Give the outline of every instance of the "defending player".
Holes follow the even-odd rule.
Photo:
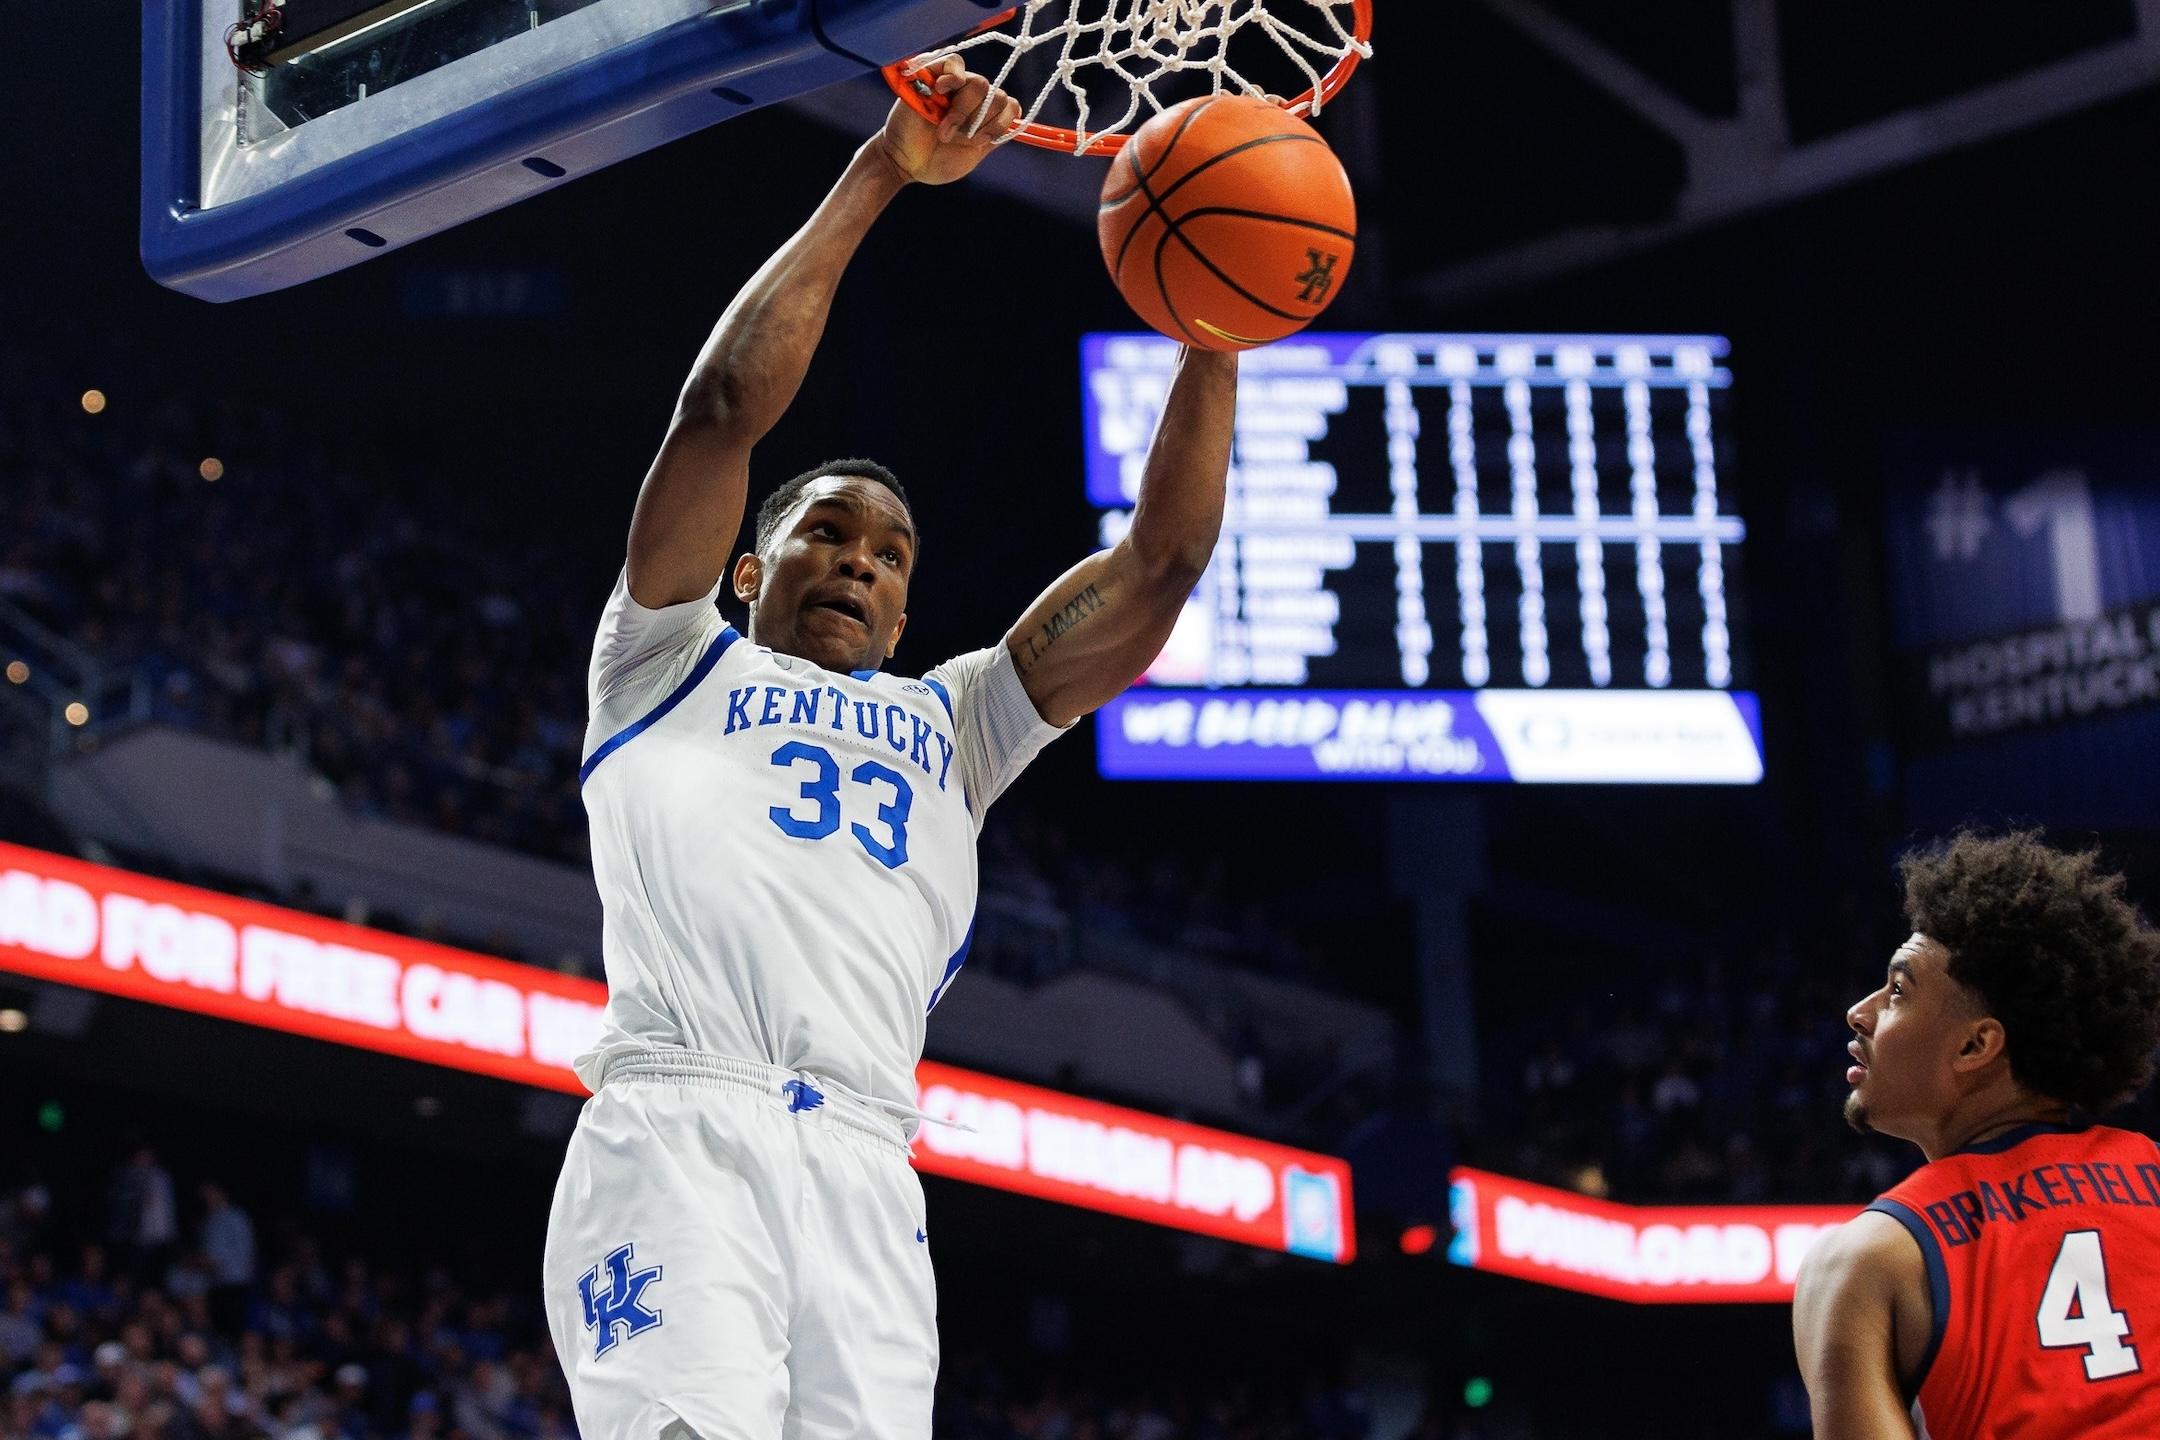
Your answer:
[[[812,217],[738,294],[703,348],[636,503],[625,571],[604,611],[589,676],[591,714],[582,779],[604,916],[609,997],[603,1037],[577,1068],[593,1092],[571,1141],[551,1212],[544,1281],[550,1326],[586,1440],[692,1435],[716,1440],[926,1440],[937,1360],[934,1292],[920,1186],[907,1158],[926,1015],[964,962],[976,900],[976,839],[986,808],[1048,739],[1128,686],[1159,651],[1217,542],[1231,442],[1237,371],[1232,357],[1187,352],[1171,388],[1127,538],[1060,577],[997,643],[908,680],[879,673],[902,635],[919,531],[892,473],[867,461],[835,462],[777,487],[757,513],[754,550],[733,561],[731,592],[750,609],[746,634],[725,626],[713,603],[744,511],[752,448],[784,412],[807,370],[845,266],[877,215],[907,183],[945,184],[971,172],[1017,109],[952,61],[935,82],[957,117],[937,128],[898,105]],[[954,323],[943,344],[950,365],[918,372],[926,403],[947,403],[957,436],[970,422],[952,382],[984,353],[983,335]],[[959,444],[943,460],[972,503],[1025,510],[1034,477],[969,477]],[[990,98],[983,140],[958,133]]]
[[[2027,832],[1991,838],[1967,834],[1903,862],[1907,914],[1916,932],[1892,956],[1885,985],[1853,1007],[1847,1117],[1856,1129],[1913,1140],[1929,1162],[1817,1247],[1802,1269],[1795,1306],[1796,1347],[1820,1440],[2130,1439],[2160,1436],[2160,1152],[2148,1136],[2089,1124],[2089,1117],[2128,1097],[2149,1078],[2160,1033],[2160,938],[2091,855],[2057,852]]]

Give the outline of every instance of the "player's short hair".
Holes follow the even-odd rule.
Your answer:
[[[2028,1090],[2098,1114],[2131,1097],[2151,1078],[2160,1037],[2160,935],[2124,894],[2124,876],[2101,868],[2097,852],[2055,850],[2035,830],[1989,835],[1963,830],[1946,841],[1906,855],[1900,862],[1906,913],[1915,931],[1940,943],[1949,951],[1949,975],[1976,993],[2005,1030],[2011,1074]]]
[[[792,510],[806,487],[816,480],[828,477],[848,477],[868,479],[883,485],[899,499],[913,526],[912,507],[906,492],[893,472],[886,466],[867,458],[845,458],[829,461],[795,476],[776,487],[761,504],[757,513],[754,535],[754,547],[761,555],[781,523]]]

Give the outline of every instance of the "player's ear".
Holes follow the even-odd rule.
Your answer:
[[[907,622],[907,616],[904,611],[896,619],[886,647],[887,653],[885,658],[890,659],[896,654],[898,644]]]
[[[755,552],[746,552],[736,562],[731,583],[732,592],[737,600],[746,605],[755,603],[762,583],[762,563]]]
[[[2006,1056],[2007,1035],[2002,1023],[1991,1016],[1984,1016],[1969,1024],[1954,1063],[1955,1068],[1964,1071],[1976,1070]]]

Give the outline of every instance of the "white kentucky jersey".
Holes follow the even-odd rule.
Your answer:
[[[840,674],[754,644],[724,623],[711,597],[651,611],[635,602],[619,577],[599,628],[589,679],[590,720],[580,776],[604,918],[603,949],[609,996],[601,1041],[576,1064],[579,1077],[596,1090],[611,1056],[643,1048],[678,1047],[820,1075],[871,1098],[912,1107],[927,1014],[961,968],[970,941],[977,895],[977,836],[987,807],[1058,729],[1040,718],[1002,644],[953,659],[917,681],[870,671]]]

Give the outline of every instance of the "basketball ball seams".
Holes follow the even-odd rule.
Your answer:
[[[1230,159],[1259,147],[1284,142],[1297,142],[1324,146],[1324,142],[1315,134],[1277,133],[1254,138],[1226,149],[1193,167],[1158,196],[1150,194],[1154,205],[1159,208],[1184,187],[1209,170]]]
[[[1219,92],[1196,106],[1182,120],[1161,153],[1143,175],[1143,183],[1154,178],[1168,163],[1177,146],[1200,116],[1222,98]]]
[[[1113,170],[1121,166],[1131,171],[1132,183],[1127,189],[1113,198],[1106,194],[1097,207],[1099,213],[1117,209],[1130,202],[1135,196],[1147,193],[1146,181],[1148,176],[1140,167],[1137,145],[1127,145],[1113,161]]]
[[[1303,328],[1333,299],[1326,279],[1341,272],[1355,250],[1358,223],[1348,180],[1325,141],[1292,116],[1240,96],[1214,95],[1159,113],[1109,165],[1098,207],[1098,229],[1113,280],[1142,318],[1166,335],[1197,348],[1234,351],[1264,345]],[[1315,151],[1276,151],[1217,171],[1218,164],[1282,140],[1301,140],[1320,147]],[[1204,175],[1209,179],[1188,197],[1185,188]],[[1158,228],[1150,236],[1139,233],[1152,221]],[[1147,265],[1135,266],[1135,253],[1146,255]]]
[[[1184,116],[1151,167],[1144,171],[1140,167],[1137,146],[1128,145],[1119,154],[1128,161],[1133,174],[1134,185],[1115,198],[1104,198],[1099,205],[1099,210],[1112,209],[1129,202],[1134,195],[1148,193],[1147,182],[1166,165],[1179,144],[1200,114],[1221,97],[1217,94],[1195,106]]]
[[[1133,197],[1145,193],[1145,177],[1140,168],[1135,146],[1129,146],[1121,152],[1114,163],[1130,170],[1132,174],[1132,185],[1116,197],[1103,199],[1098,207],[1099,212],[1118,208],[1130,202]]]
[[[1131,222],[1112,270],[1113,278],[1121,276],[1124,262],[1139,228],[1152,216],[1160,216],[1166,226],[1175,231],[1177,222],[1164,207],[1169,199],[1193,180],[1218,164],[1258,147],[1282,141],[1293,141],[1324,145],[1317,135],[1292,132],[1260,136],[1231,147],[1198,164],[1158,195],[1146,184],[1152,173],[1141,173],[1136,156],[1132,162],[1137,190],[1148,197],[1148,209]],[[1180,124],[1179,135],[1208,106],[1202,105],[1195,108]],[[1173,141],[1155,166],[1158,172],[1167,161]],[[1129,154],[1134,147],[1128,146],[1125,153]]]
[[[1179,225],[1211,215],[1271,222],[1317,232],[1354,243],[1356,237],[1355,232],[1292,215],[1223,206],[1214,206],[1185,211],[1178,218]]]
[[[1171,162],[1171,151],[1177,150],[1177,141],[1186,139],[1186,133],[1209,107],[1224,96],[1216,93],[1192,107],[1192,111],[1181,121],[1177,121],[1177,130],[1171,133],[1171,142],[1163,147],[1161,155],[1156,155],[1156,164],[1147,167],[1147,175],[1142,179],[1152,179],[1162,172],[1162,167]]]
[[[1143,171],[1136,153],[1138,147],[1129,145],[1122,153],[1127,159],[1133,173],[1134,189],[1116,203],[1121,205],[1129,201],[1135,192],[1148,198],[1148,208],[1130,223],[1112,269],[1113,279],[1121,276],[1126,257],[1139,229],[1151,216],[1162,215],[1167,225],[1169,217],[1161,211],[1161,199],[1154,195],[1147,182],[1166,165],[1179,142],[1204,110],[1214,103],[1215,96],[1196,106],[1183,117],[1151,169]]]
[[[1158,247],[1158,275],[1160,271],[1160,251],[1174,238],[1196,259],[1227,288],[1252,305],[1282,319],[1302,322],[1307,318],[1294,312],[1281,309],[1254,294],[1239,283],[1208,257],[1202,249],[1183,234],[1177,224],[1173,223],[1168,226],[1163,240]]]
[[[1155,248],[1154,267],[1158,291],[1169,316],[1193,343],[1205,345],[1188,325],[1171,298],[1163,266],[1163,255],[1173,238],[1221,283],[1252,306],[1284,320],[1303,321],[1306,317],[1278,307],[1257,296],[1217,265],[1203,250],[1183,233],[1183,223],[1202,214],[1226,213],[1275,220],[1355,239],[1341,230],[1292,217],[1240,211],[1232,207],[1210,207],[1174,216],[1162,205],[1177,190],[1206,169],[1241,152],[1277,140],[1304,140],[1313,138],[1294,134],[1263,136],[1231,148],[1196,167],[1158,197],[1149,192],[1151,213],[1160,215],[1164,230]],[[1127,234],[1127,246],[1147,216],[1143,215]]]
[[[1146,176],[1141,172],[1137,156],[1131,156],[1136,147],[1128,146],[1124,154],[1132,157],[1130,161],[1135,180],[1135,193],[1148,196],[1148,208],[1128,225],[1112,270],[1114,281],[1122,276],[1124,264],[1133,242],[1141,228],[1150,217],[1161,215],[1160,206],[1148,189]]]
[[[1164,270],[1164,255],[1170,239],[1176,234],[1175,225],[1165,216],[1164,233],[1156,245],[1153,263],[1157,288],[1162,299],[1165,312],[1184,334],[1190,342],[1203,348],[1209,348],[1185,321],[1170,295]]]

